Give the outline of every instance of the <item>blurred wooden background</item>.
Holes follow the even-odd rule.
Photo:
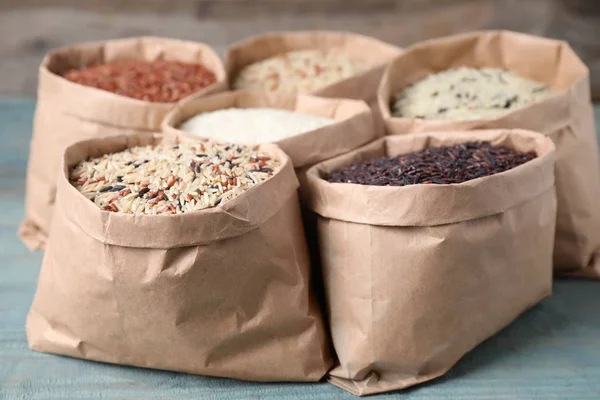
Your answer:
[[[598,12],[600,1],[594,0],[289,0],[0,0],[0,95],[23,96],[35,96],[37,81],[37,67],[43,56],[49,49],[78,42],[141,35],[155,35],[204,41],[212,45],[222,54],[229,44],[246,36],[270,30],[291,30],[314,29],[348,30],[376,37],[403,46],[425,39],[454,33],[486,28],[498,28],[509,29],[568,40],[593,70],[600,72],[600,20]],[[600,82],[595,82],[597,92],[600,92]]]

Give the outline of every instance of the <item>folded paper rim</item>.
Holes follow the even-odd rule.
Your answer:
[[[436,132],[384,137],[352,152],[315,165],[307,171],[311,209],[323,217],[355,223],[383,226],[432,226],[466,221],[500,213],[554,189],[554,169],[555,145],[549,138],[539,133],[518,129]],[[402,146],[411,150],[396,152],[392,151],[393,155],[420,150],[428,147],[463,143],[469,141],[489,141],[494,144],[512,145],[523,151],[536,151],[537,158],[507,171],[457,184],[422,184],[402,186],[372,186],[344,183],[330,183],[322,177],[335,170],[356,161],[388,154],[389,147]]]
[[[236,197],[213,208],[174,215],[137,215],[104,211],[80,193],[68,180],[69,167],[90,156],[97,156],[135,146],[161,143],[162,135],[134,134],[82,141],[67,148],[62,161],[62,169],[58,177],[57,208],[61,208],[70,222],[77,225],[92,238],[106,244],[126,247],[149,248],[170,248],[200,245],[241,235],[256,229],[272,217],[287,203],[291,196],[295,196],[299,184],[289,157],[275,145],[271,144],[258,145],[257,149],[264,152],[281,161],[280,169],[269,179],[254,186]],[[169,236],[159,235],[161,231],[171,232]]]
[[[300,110],[305,103],[316,103],[310,107],[316,109],[316,104],[320,103],[320,110],[333,110],[335,123],[274,142],[290,157],[295,168],[305,167],[347,152],[357,148],[373,140],[377,137],[373,124],[372,111],[364,101],[360,100],[333,98],[324,98],[308,94],[271,93],[247,90],[224,92],[206,96],[195,96],[182,100],[167,114],[162,123],[161,127],[166,140],[170,141],[177,137],[181,140],[192,141],[204,140],[202,136],[186,132],[178,128],[181,123],[202,112],[208,112],[230,108],[251,108],[255,107],[281,109],[311,115],[307,112]],[[343,141],[340,135],[348,132],[352,132]],[[315,143],[308,149],[307,143]],[[258,143],[246,143],[254,146]]]

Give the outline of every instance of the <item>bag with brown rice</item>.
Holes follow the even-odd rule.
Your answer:
[[[400,54],[403,50],[396,46],[370,37],[348,32],[324,31],[313,31],[293,32],[273,32],[251,37],[233,44],[226,52],[225,63],[230,88],[237,90],[250,89],[258,89],[264,91],[279,91],[309,93],[325,97],[356,99],[364,100],[371,106],[377,106],[376,97],[377,87],[387,63]],[[382,131],[381,121],[376,120],[376,130]]]
[[[158,131],[162,120],[175,103],[171,100],[197,89],[196,94],[204,94],[223,90],[226,86],[224,67],[216,52],[206,44],[195,42],[149,37],[139,37],[80,44],[75,46],[56,49],[48,53],[40,65],[38,94],[27,176],[25,218],[18,235],[31,250],[43,249],[47,238],[56,189],[55,181],[64,149],[77,141],[91,138],[133,133]],[[153,61],[166,64],[173,62],[200,64],[214,75],[214,83],[202,88],[207,83],[191,77],[170,93],[154,92],[149,87],[158,76],[152,71],[142,78],[147,80],[135,86],[128,86],[120,78],[108,79],[116,72],[111,69],[110,63],[132,63]],[[78,72],[76,69],[98,65],[91,70]],[[121,65],[122,70],[137,66]],[[87,86],[75,82],[84,82],[95,87]],[[118,90],[122,95],[113,92]]]
[[[523,128],[543,133],[552,139],[557,146],[556,177],[558,208],[554,258],[555,273],[598,278],[600,274],[600,169],[593,111],[590,96],[589,70],[566,43],[507,31],[486,31],[459,35],[426,41],[413,46],[389,64],[380,85],[378,95],[379,107],[388,135],[401,135],[410,133],[456,130],[511,128]],[[445,76],[430,76],[454,68],[463,68],[454,72],[458,81],[449,82],[451,72],[444,72]],[[404,110],[410,117],[393,115],[390,105],[397,111]],[[464,67],[477,68],[469,76]],[[491,80],[498,83],[491,86],[485,82]],[[419,82],[429,76],[420,89]],[[405,93],[403,98],[397,99],[398,93]]]
[[[311,207],[317,214],[324,283],[330,329],[339,364],[330,371],[329,382],[358,395],[364,395],[406,388],[435,378],[445,373],[465,354],[551,293],[552,271],[552,252],[556,211],[553,164],[555,148],[551,140],[539,134],[522,130],[502,131],[488,131],[427,133],[403,136],[388,136],[352,152],[318,164],[308,170],[308,182],[311,193]],[[333,173],[355,162],[385,156],[393,157],[429,148],[462,144],[471,141],[490,141],[495,145],[504,145],[522,152],[535,152],[536,158],[507,171],[456,184],[410,184],[406,186],[375,186],[347,183],[329,183]]]
[[[62,172],[58,179],[57,202],[35,297],[27,319],[27,339],[33,350],[104,362],[258,381],[318,381],[330,367],[327,339],[317,306],[309,294],[309,261],[301,223],[297,192],[298,184],[290,159],[274,145],[262,145],[255,149],[234,145],[214,146],[208,142],[156,148],[157,136],[139,134],[78,142],[66,150]]]

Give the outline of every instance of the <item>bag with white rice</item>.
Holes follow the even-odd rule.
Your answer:
[[[272,93],[252,91],[235,91],[206,96],[194,96],[179,103],[164,119],[162,127],[166,140],[187,140],[196,141],[202,138],[207,138],[238,143],[276,143],[290,158],[298,173],[319,162],[346,153],[374,140],[377,136],[373,128],[372,114],[367,104],[359,100],[324,98],[306,94]],[[302,174],[298,174],[302,184]]]
[[[390,64],[383,77],[378,90],[379,108],[388,136],[420,132],[507,128],[522,128],[543,133],[555,142],[557,149],[555,169],[558,203],[557,224],[554,257],[555,273],[600,278],[600,168],[592,104],[590,100],[589,70],[566,43],[508,31],[488,31],[459,35],[426,41],[410,48]]]
[[[193,64],[200,64],[214,74],[216,82],[195,93],[204,94],[223,90],[225,86],[225,72],[221,60],[212,48],[203,43],[151,37],[139,37],[88,43],[53,50],[47,54],[40,66],[37,102],[27,175],[25,217],[18,235],[30,250],[40,250],[44,248],[51,220],[56,190],[56,177],[64,150],[77,141],[93,138],[134,133],[150,133],[159,130],[161,121],[176,103],[143,100],[108,91],[117,89],[109,70],[94,70],[97,75],[96,86],[87,86],[65,78],[65,74],[74,73],[78,78],[91,78],[91,74],[78,73],[78,69],[97,65],[124,62],[149,62],[161,60]],[[139,86],[125,80],[119,80],[125,93],[132,94],[148,88]],[[130,73],[126,78],[135,79],[137,75]],[[74,79],[83,83],[83,79]]]
[[[58,180],[57,203],[36,293],[27,321],[27,339],[33,350],[104,362],[258,381],[318,381],[331,366],[326,336],[317,305],[309,293],[309,258],[302,228],[297,192],[298,183],[290,159],[274,145],[264,145],[254,148],[232,145],[215,145],[208,142],[161,147],[153,135],[130,135],[78,142],[66,150],[62,172]]]
[[[306,94],[271,93],[252,91],[236,91],[217,94],[205,97],[193,97],[181,102],[167,115],[162,126],[166,140],[173,143],[177,141],[198,141],[202,137],[244,143],[259,143],[272,142],[278,145],[291,159],[300,182],[300,193],[302,205],[306,205],[306,170],[316,163],[354,150],[376,139],[377,135],[373,126],[372,114],[367,104],[359,100],[322,98]],[[315,214],[306,208],[302,207],[304,226],[310,252],[314,276],[320,276]],[[315,280],[314,284],[317,289],[321,285],[320,280]]]

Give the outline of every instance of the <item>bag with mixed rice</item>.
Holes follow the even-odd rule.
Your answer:
[[[33,350],[104,362],[258,381],[318,381],[330,367],[326,336],[317,306],[309,296],[309,261],[301,223],[297,191],[298,183],[288,157],[274,145],[262,145],[257,149],[281,163],[272,176],[216,207],[174,215],[152,215],[105,211],[84,196],[69,182],[69,169],[81,161],[130,148],[157,143],[154,135],[131,135],[81,141],[66,150],[62,172],[58,180],[57,201],[36,294],[27,321],[27,339]],[[112,188],[97,194],[117,195]]]
[[[557,148],[555,168],[558,204],[556,235],[554,251],[554,267],[556,273],[600,278],[600,257],[594,255],[600,248],[600,168],[592,105],[590,99],[589,70],[566,43],[507,31],[487,31],[431,40],[413,46],[390,64],[380,84],[378,98],[380,111],[383,117],[387,135],[397,135],[418,132],[506,128],[523,128],[543,133],[553,140]],[[394,117],[389,109],[397,92],[432,74],[458,67],[506,69],[548,87],[554,92],[539,101],[494,117],[471,120],[459,120]],[[423,99],[423,104],[435,105],[442,93],[433,90],[431,99]],[[473,88],[465,92],[481,97],[487,94]],[[465,96],[464,89],[453,87],[457,96]],[[509,108],[514,98],[507,100],[503,107]],[[440,112],[448,112],[445,105],[441,106]],[[470,82],[464,82],[464,87],[468,88]]]
[[[355,394],[364,395],[400,389],[433,379],[445,373],[465,354],[551,293],[552,269],[552,252],[556,211],[553,164],[554,146],[551,140],[532,131],[497,131],[449,132],[385,137],[351,153],[317,164],[308,171],[312,209],[317,213],[322,264],[330,328],[339,363],[330,373],[330,382]],[[524,152],[534,151],[538,157],[508,171],[458,184],[424,184],[404,186],[365,186],[357,184],[327,182],[332,173],[354,162],[382,156],[395,156],[434,147],[449,146],[470,141],[488,141]]]
[[[159,131],[162,120],[175,103],[171,102],[153,102],[140,100],[72,82],[60,75],[71,69],[126,60],[151,61],[162,60],[201,64],[215,75],[216,82],[196,93],[208,93],[223,90],[226,86],[224,67],[215,51],[204,43],[148,37],[142,37],[89,43],[53,50],[45,58],[40,66],[38,94],[27,176],[25,219],[20,228],[19,236],[31,250],[44,249],[50,222],[56,189],[55,181],[61,158],[66,147],[78,141],[91,138],[131,133]]]

